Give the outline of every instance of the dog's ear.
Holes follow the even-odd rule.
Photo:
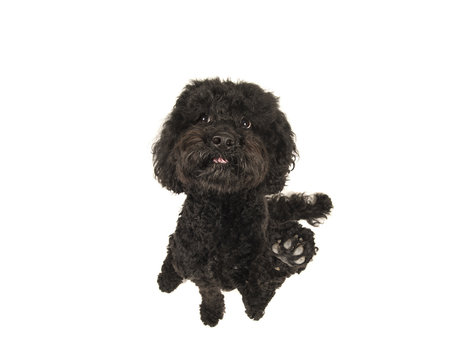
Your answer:
[[[156,177],[162,186],[176,193],[184,192],[182,184],[178,179],[176,173],[176,160],[172,151],[179,135],[188,125],[184,118],[185,116],[189,117],[189,113],[190,109],[188,105],[189,99],[194,91],[207,82],[219,81],[217,79],[201,81],[199,80],[194,80],[187,84],[179,96],[171,113],[168,117],[163,125],[161,132],[158,139],[154,144],[152,148],[153,157],[154,171]]]
[[[176,169],[174,156],[172,150],[175,144],[178,133],[175,126],[176,122],[176,114],[174,110],[168,117],[165,123],[164,123],[159,137],[152,147],[154,171],[155,176],[162,186],[176,193],[180,193],[183,192],[182,184],[178,179],[176,173]]]
[[[285,185],[288,173],[293,169],[296,158],[298,155],[294,140],[294,135],[288,122],[285,115],[281,111],[277,109],[274,122],[270,125],[270,133],[267,134],[268,138],[267,142],[270,146],[269,152],[270,162],[269,171],[263,183],[264,189],[266,194],[272,194],[280,192]]]

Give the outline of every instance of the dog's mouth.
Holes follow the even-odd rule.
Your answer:
[[[180,181],[187,185],[192,184],[200,187],[204,189],[216,190],[220,192],[233,192],[245,188],[252,188],[262,182],[267,172],[264,153],[247,154],[241,151],[218,152],[203,148],[204,149],[193,149],[192,151],[181,153],[180,160],[177,164],[177,170]]]
[[[205,156],[203,160],[197,165],[197,171],[199,171],[196,175],[204,176],[208,174],[214,173],[218,170],[222,175],[225,170],[233,171],[237,171],[238,165],[238,157],[232,154],[225,155],[215,153],[217,154],[210,154],[209,156]]]
[[[228,160],[220,156],[219,157],[215,157],[212,159],[213,163],[218,164],[227,164],[228,162]]]

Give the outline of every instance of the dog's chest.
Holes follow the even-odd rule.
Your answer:
[[[191,226],[195,241],[200,244],[211,253],[216,252],[223,256],[238,251],[241,242],[245,241],[246,235],[251,234],[251,225],[248,221],[244,221],[241,215],[243,211],[239,208],[221,207],[211,208],[205,207],[193,218]]]
[[[225,277],[229,274],[238,270],[250,262],[257,254],[261,244],[264,224],[264,217],[252,208],[245,206],[231,206],[227,204],[198,204],[186,203],[178,221],[175,239],[178,260],[187,266],[183,266],[187,271],[201,269],[216,276]]]

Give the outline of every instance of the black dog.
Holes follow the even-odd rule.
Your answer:
[[[210,80],[194,81],[185,87],[163,127],[159,139],[153,146],[155,176],[163,186],[177,193],[185,192],[187,196],[179,217],[175,233],[170,236],[167,256],[158,279],[160,290],[170,293],[186,278],[198,285],[202,300],[200,307],[201,318],[205,325],[215,326],[224,315],[224,298],[221,292],[236,289],[241,293],[248,317],[257,320],[261,318],[267,305],[286,278],[303,270],[316,252],[313,232],[299,224],[298,220],[303,219],[315,226],[328,215],[332,207],[331,199],[325,194],[304,195],[298,194],[286,196],[280,194],[297,154],[290,125],[279,108],[277,98],[253,83]]]

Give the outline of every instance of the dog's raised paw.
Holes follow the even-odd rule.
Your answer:
[[[285,240],[278,239],[272,246],[272,251],[279,260],[286,264],[290,266],[296,266],[300,265],[304,263],[306,259],[304,255],[304,241],[302,237],[297,234]]]

